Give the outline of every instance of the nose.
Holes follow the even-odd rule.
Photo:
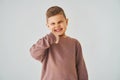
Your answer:
[[[55,27],[60,27],[60,24],[56,24]]]

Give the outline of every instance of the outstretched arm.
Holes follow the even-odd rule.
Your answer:
[[[42,62],[42,61],[47,53],[48,48],[54,43],[56,42],[56,37],[51,33],[49,34],[44,37],[40,39],[34,44],[33,45],[30,49],[30,54],[31,52],[32,57]]]

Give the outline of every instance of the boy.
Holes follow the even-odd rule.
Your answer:
[[[38,42],[31,47],[30,50],[32,57],[40,61],[42,64],[43,65],[42,72],[41,80],[88,80],[88,76],[87,71],[84,60],[82,55],[82,51],[80,43],[75,39],[72,38],[68,36],[66,36],[65,32],[67,28],[68,23],[68,19],[67,19],[65,14],[62,8],[57,6],[53,6],[49,8],[46,13],[46,17],[47,25],[51,32],[52,33],[50,33],[44,37],[38,40]]]

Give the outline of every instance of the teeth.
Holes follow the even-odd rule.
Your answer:
[[[60,29],[59,29],[55,31],[60,31]]]
[[[62,27],[61,29],[58,29],[54,30],[58,32],[62,30]]]

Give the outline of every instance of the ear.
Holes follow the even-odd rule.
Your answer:
[[[49,27],[48,23],[46,23],[46,26]]]
[[[46,25],[50,31],[50,29],[49,24],[47,22]]]
[[[68,26],[68,18],[66,18],[66,23]]]

